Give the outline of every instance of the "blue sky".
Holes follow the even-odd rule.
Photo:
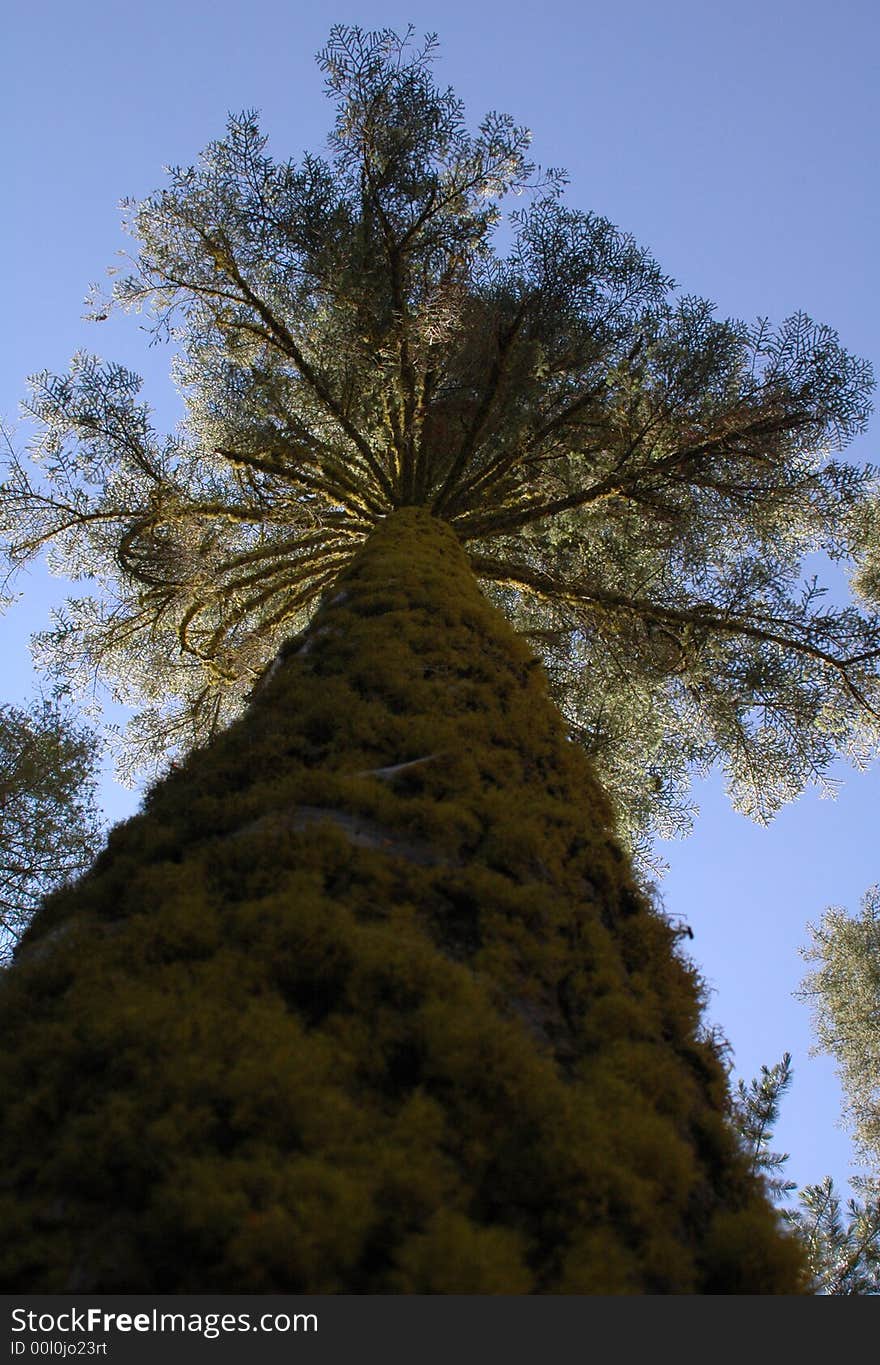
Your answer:
[[[740,0],[736,7],[696,0],[633,0],[613,6],[553,0],[517,11],[502,0],[352,4],[271,0],[155,0],[146,8],[96,0],[12,2],[4,25],[5,57],[0,116],[7,133],[7,208],[0,223],[5,315],[0,335],[0,414],[13,418],[29,372],[64,368],[78,347],[97,351],[142,371],[161,422],[173,423],[178,413],[166,376],[168,353],[147,349],[136,319],[113,320],[99,329],[81,322],[86,287],[103,276],[121,245],[117,201],[157,188],[166,162],[190,162],[207,141],[222,134],[226,112],[258,107],[274,153],[283,158],[322,148],[331,115],[313,59],[335,21],[440,33],[439,79],[456,87],[474,121],[491,107],[509,112],[533,129],[535,157],[570,171],[569,203],[603,213],[637,236],[684,289],[713,299],[723,314],[779,320],[799,308],[837,328],[846,347],[880,365],[877,164],[880,14],[873,0]],[[663,848],[671,869],[661,889],[668,910],[692,924],[694,956],[713,991],[709,1012],[733,1044],[738,1070],[748,1076],[790,1049],[796,1072],[776,1144],[791,1152],[790,1175],[801,1182],[850,1172],[850,1141],[836,1126],[840,1099],[830,1060],[809,1058],[809,1014],[792,996],[805,967],[796,953],[812,920],[831,902],[855,909],[863,890],[880,879],[880,772],[841,769],[842,790],[834,803],[808,794],[763,830],[730,811],[718,778],[699,785],[702,815],[690,840]],[[25,597],[0,626],[4,700],[21,701],[33,685],[27,658],[27,633],[44,625],[53,586],[39,569],[27,580]],[[107,810],[117,819],[132,808],[133,797],[106,785]],[[878,459],[877,420],[849,458]]]

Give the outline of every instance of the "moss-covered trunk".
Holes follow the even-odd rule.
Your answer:
[[[43,909],[2,987],[2,1286],[8,1290],[434,1293],[794,1292],[800,1259],[744,1165],[724,1118],[727,1082],[712,1049],[699,1039],[699,985],[674,952],[674,935],[636,891],[609,829],[609,808],[582,752],[569,741],[531,651],[481,595],[453,533],[422,510],[402,509],[385,520],[256,693],[246,716],[152,791],[144,813],[116,829],[92,873]]]

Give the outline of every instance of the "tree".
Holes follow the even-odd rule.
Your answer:
[[[834,1056],[846,1099],[844,1116],[850,1120],[857,1147],[867,1162],[880,1174],[880,887],[874,886],[864,896],[860,915],[850,916],[837,906],[827,909],[818,925],[808,925],[812,943],[801,951],[806,960],[817,965],[803,980],[800,995],[812,1002],[819,1050]]]
[[[834,1056],[845,1097],[844,1116],[853,1130],[856,1148],[872,1174],[855,1182],[864,1198],[848,1200],[846,1221],[841,1215],[840,1200],[829,1177],[802,1192],[801,1232],[806,1236],[811,1262],[818,1266],[817,1274],[829,1293],[880,1293],[880,1100],[877,1077],[880,1073],[880,887],[871,887],[863,898],[860,914],[851,917],[838,907],[829,907],[818,924],[808,926],[812,941],[801,953],[817,967],[805,976],[799,995],[813,1003],[818,1050]]]
[[[880,1200],[877,1196],[877,1179],[857,1181],[865,1198],[849,1198],[845,1217],[841,1211],[841,1201],[831,1177],[827,1176],[817,1184],[810,1184],[797,1192],[799,1207],[783,1209],[785,1219],[803,1241],[815,1293],[830,1295],[863,1295],[880,1293]],[[772,1129],[778,1121],[780,1102],[792,1080],[791,1057],[787,1052],[780,1062],[771,1067],[763,1066],[761,1076],[748,1085],[739,1080],[735,1108],[736,1121],[755,1173],[762,1172],[774,1197],[783,1200],[798,1188],[780,1173],[789,1155],[771,1151]]]
[[[865,424],[870,370],[802,315],[780,329],[716,320],[708,303],[678,296],[649,256],[604,219],[562,206],[562,175],[530,164],[526,132],[495,113],[469,136],[459,101],[431,81],[434,46],[338,27],[320,59],[337,112],[330,156],[276,166],[250,114],[135,211],[136,269],[114,289],[118,304],[151,309],[157,331],[172,336],[188,417],[182,434],[164,441],[153,434],[135,375],[86,357],[34,385],[43,481],[14,459],[3,497],[13,566],[51,543],[57,561],[98,580],[100,595],[68,606],[42,644],[63,686],[100,671],[146,705],[131,731],[133,762],[179,747],[178,764],[76,888],[47,902],[4,985],[6,1093],[20,1095],[22,1066],[40,1085],[10,1106],[3,1149],[22,1155],[3,1175],[11,1228],[3,1273],[14,1287],[442,1292],[794,1292],[801,1265],[729,1125],[725,1069],[700,1024],[701,985],[676,950],[678,935],[636,887],[613,830],[634,841],[683,819],[690,768],[725,761],[737,802],[761,818],[845,750],[862,757],[877,735],[879,645],[876,476],[826,454]],[[798,574],[805,552],[855,558],[864,607],[831,608]],[[524,191],[506,258],[492,244],[500,199]],[[39,1117],[46,1150],[22,1142]]]
[[[43,895],[85,870],[99,846],[99,827],[96,810],[94,772],[97,742],[93,734],[80,728],[50,703],[42,702],[27,710],[10,705],[0,706],[0,962],[7,962]]]
[[[880,1122],[878,1118],[878,1077],[880,1073],[880,1039],[877,1026],[880,1015],[880,890],[873,886],[863,898],[860,915],[852,917],[838,907],[829,907],[818,924],[808,926],[812,941],[801,954],[818,966],[805,977],[799,995],[813,1003],[818,1048],[835,1057],[845,1096],[844,1116],[852,1126],[856,1147],[872,1173],[852,1181],[858,1195],[847,1200],[845,1212],[831,1176],[798,1191],[799,1208],[784,1210],[788,1221],[804,1242],[816,1292],[834,1295],[880,1294]],[[737,1119],[755,1170],[763,1172],[774,1195],[783,1198],[797,1188],[778,1174],[788,1157],[769,1150],[780,1101],[791,1081],[791,1056],[786,1053],[779,1065],[762,1068],[762,1077],[747,1087],[739,1081]]]
[[[741,1078],[738,1082],[734,1106],[735,1122],[747,1149],[753,1173],[763,1175],[772,1194],[777,1198],[785,1197],[797,1187],[780,1173],[790,1154],[772,1152],[773,1130],[778,1121],[781,1099],[790,1086],[792,1078],[791,1055],[785,1052],[781,1061],[770,1067],[762,1066],[760,1077],[754,1079],[747,1085]]]
[[[103,673],[141,711],[130,736],[136,763],[209,738],[238,711],[255,681],[380,519],[399,506],[422,504],[453,527],[483,588],[541,654],[570,730],[588,748],[628,835],[685,824],[689,772],[723,762],[738,806],[763,819],[844,751],[861,758],[876,743],[880,576],[876,473],[829,456],[867,421],[870,367],[843,352],[833,331],[798,314],[779,329],[717,319],[707,302],[678,294],[648,254],[606,220],[562,205],[560,171],[537,172],[527,158],[528,133],[496,113],[468,136],[459,100],[431,82],[432,39],[419,51],[389,35],[338,28],[320,59],[337,113],[329,157],[275,165],[253,115],[231,119],[226,137],[129,214],[138,245],[134,272],[114,287],[118,306],[151,310],[157,335],[172,335],[187,417],[183,433],[167,439],[153,433],[135,374],[81,355],[67,376],[38,375],[29,409],[42,425],[42,484],[17,460],[6,483],[4,518],[13,566],[50,544],[58,566],[99,582],[101,593],[69,605],[42,641],[46,662],[69,687]],[[817,582],[801,582],[803,555],[820,550],[859,562],[855,586],[869,610],[829,607]],[[506,258],[492,247],[502,197],[523,191]]]
[[[872,1295],[880,1293],[880,1205],[875,1186],[866,1186],[864,1198],[852,1197],[847,1202],[845,1215],[841,1211],[841,1201],[831,1177],[826,1176],[820,1183],[809,1185],[799,1192],[800,1209],[789,1211],[789,1220],[804,1241],[817,1292],[833,1295]]]

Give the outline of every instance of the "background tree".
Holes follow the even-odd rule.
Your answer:
[[[865,1186],[863,1198],[858,1195],[847,1199],[845,1209],[831,1177],[825,1176],[821,1182],[805,1186],[799,1193],[800,1208],[789,1211],[787,1216],[805,1243],[809,1262],[817,1291],[832,1295],[872,1295],[880,1293],[880,1201],[877,1196],[876,1181]]]
[[[0,707],[0,962],[7,963],[43,895],[85,870],[97,851],[101,832],[95,804],[95,773],[97,741],[93,734],[77,726],[54,706],[44,701],[27,709],[6,705]]]
[[[813,1003],[818,1048],[835,1058],[845,1097],[843,1118],[849,1121],[858,1151],[870,1173],[853,1181],[857,1193],[844,1204],[830,1176],[803,1187],[797,1194],[799,1207],[785,1210],[785,1216],[803,1240],[817,1291],[834,1295],[880,1293],[880,1200],[877,1193],[880,1170],[880,1123],[878,1117],[880,986],[880,892],[875,886],[865,894],[859,915],[851,916],[837,906],[827,909],[818,925],[808,925],[812,943],[801,951],[806,960],[818,965],[805,977],[800,995]],[[780,1174],[788,1155],[771,1152],[772,1128],[778,1119],[780,1101],[791,1081],[791,1060],[788,1054],[775,1067],[763,1067],[761,1078],[747,1087],[741,1080],[738,1087],[737,1120],[755,1169],[763,1172],[775,1197],[785,1197],[797,1188]]]
[[[781,1099],[790,1086],[792,1078],[791,1055],[785,1052],[781,1061],[770,1067],[762,1066],[760,1077],[754,1078],[748,1084],[741,1078],[737,1084],[734,1105],[735,1120],[749,1154],[753,1171],[763,1175],[774,1198],[784,1198],[797,1187],[782,1174],[782,1169],[789,1158],[788,1153],[776,1153],[772,1149],[774,1130],[779,1118]]]
[[[740,804],[761,816],[846,749],[863,756],[877,729],[876,504],[872,474],[826,456],[865,422],[870,375],[826,330],[798,316],[779,331],[716,320],[707,303],[676,297],[655,263],[607,221],[562,206],[560,174],[528,163],[526,133],[498,114],[469,136],[459,102],[431,82],[432,48],[340,27],[321,59],[338,113],[329,157],[276,166],[251,116],[133,212],[138,258],[115,295],[174,337],[188,420],[172,440],[154,436],[133,375],[81,356],[67,377],[40,376],[33,395],[43,479],[15,460],[3,496],[13,566],[45,547],[100,585],[96,597],[69,606],[44,644],[62,682],[101,671],[146,705],[131,734],[136,758],[201,743],[119,831],[83,883],[46,903],[3,986],[5,1150],[18,1154],[0,1176],[0,1208],[10,1232],[0,1268],[9,1286],[69,1290],[301,1289],[366,1292],[792,1292],[800,1287],[800,1253],[777,1221],[728,1124],[725,1070],[700,1025],[701,984],[676,951],[677,934],[636,889],[613,834],[614,813],[631,834],[678,819],[689,765],[724,760]],[[857,560],[865,607],[829,608],[799,574],[803,555],[821,548]],[[498,199],[528,189],[504,258],[492,246]]]
[[[827,909],[818,924],[808,926],[812,941],[802,952],[807,961],[816,964],[803,981],[801,995],[813,1004],[818,1050],[834,1056],[846,1100],[844,1114],[852,1129],[857,1149],[872,1167],[880,1174],[880,887],[874,886],[864,896],[859,914],[851,916],[837,906]]]
[[[762,1173],[774,1197],[781,1201],[796,1191],[799,1207],[783,1209],[784,1216],[805,1246],[814,1291],[826,1295],[871,1295],[880,1293],[880,1208],[876,1178],[856,1181],[861,1197],[850,1197],[844,1211],[832,1178],[826,1175],[819,1184],[808,1184],[800,1190],[781,1173],[789,1155],[772,1151],[773,1131],[779,1117],[780,1103],[792,1080],[791,1056],[786,1053],[780,1062],[771,1067],[763,1066],[761,1076],[748,1084],[739,1080],[734,1115],[755,1173]]]

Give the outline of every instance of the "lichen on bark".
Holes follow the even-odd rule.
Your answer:
[[[482,595],[453,531],[422,508],[401,508],[382,520],[325,598],[304,635],[289,642],[241,718],[151,791],[142,813],[118,827],[89,875],[45,904],[0,988],[3,1165],[0,1282],[9,1290],[40,1292],[582,1293],[798,1292],[802,1258],[747,1168],[727,1119],[727,1076],[700,1028],[701,982],[676,951],[674,932],[638,888],[614,837],[610,807],[581,748],[571,742],[530,649]]]

